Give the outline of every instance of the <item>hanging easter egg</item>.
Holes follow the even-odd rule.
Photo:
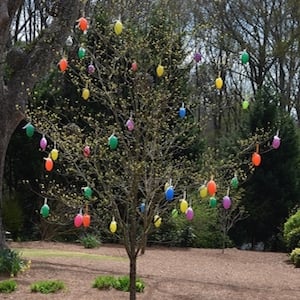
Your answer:
[[[126,123],[126,126],[129,131],[133,131],[134,129],[134,122],[132,118],[129,118]]]
[[[46,140],[45,136],[43,136],[40,141],[40,147],[44,152],[47,146],[47,138]]]
[[[137,62],[133,61],[135,62],[132,62],[131,66],[131,70],[134,72],[135,72],[139,69],[138,68]]]
[[[113,134],[109,137],[108,142],[109,146],[111,150],[115,150],[117,148],[118,144],[118,138],[114,135]]]
[[[217,205],[217,199],[214,197],[210,197],[209,201],[209,205],[211,208],[215,208]]]
[[[123,29],[123,25],[120,20],[117,20],[114,25],[114,31],[116,35],[120,35],[122,33]]]
[[[185,213],[188,207],[188,204],[186,200],[184,199],[183,198],[180,202],[180,211],[183,213]]]
[[[83,150],[83,154],[85,157],[89,157],[91,152],[90,147],[87,145],[86,145]]]
[[[182,105],[179,110],[179,116],[180,118],[184,118],[186,115],[186,108],[184,107],[184,103],[182,103]]]
[[[172,201],[174,198],[174,190],[173,186],[169,186],[166,190],[165,193],[165,197],[167,201]]]
[[[59,153],[57,149],[55,148],[51,150],[50,155],[53,161],[56,161],[58,159],[58,155]]]
[[[59,62],[59,68],[61,72],[65,72],[68,67],[68,62],[66,58],[62,58]]]
[[[194,55],[194,59],[197,63],[201,61],[202,57],[200,53],[198,52],[197,51]]]
[[[252,154],[252,161],[253,165],[257,167],[258,166],[261,164],[261,157],[259,153],[255,152]]]
[[[279,137],[277,136],[279,135],[276,135],[273,137],[272,146],[274,149],[278,149],[280,145],[281,141]]]
[[[242,103],[242,107],[244,110],[248,109],[249,105],[249,101],[248,100],[244,100]]]
[[[53,161],[49,156],[48,158],[44,158],[45,160],[45,169],[50,172],[51,171],[52,171],[54,165]]]
[[[193,207],[188,207],[185,213],[186,217],[186,219],[190,221],[192,220],[194,216],[194,212],[192,208]]]
[[[146,206],[144,202],[142,202],[139,207],[140,212],[142,213],[146,212],[145,211]]]
[[[68,36],[65,42],[65,43],[67,47],[71,47],[73,44],[73,40],[72,36]]]
[[[32,137],[34,133],[35,129],[33,125],[30,123],[28,123],[22,128],[25,129],[26,134],[28,137]]]
[[[155,215],[153,220],[155,228],[156,227],[157,228],[161,226],[162,219],[159,215]]]
[[[178,216],[178,210],[175,208],[174,208],[171,213],[171,215],[174,219],[175,218]]]
[[[78,51],[78,55],[79,59],[83,59],[84,58],[86,53],[86,49],[82,47],[80,47]]]
[[[163,66],[159,64],[156,69],[157,76],[160,77],[164,74],[164,67]]]
[[[250,57],[248,52],[245,50],[244,50],[241,55],[240,57],[242,64],[245,64],[249,62],[249,57]]]
[[[227,196],[224,196],[222,202],[224,209],[226,209],[226,210],[230,208],[231,206],[231,198],[230,200],[229,196],[225,195]]]
[[[88,186],[83,188],[84,195],[87,199],[91,199],[92,195],[92,189]]]
[[[74,226],[78,228],[79,227],[82,225],[83,221],[83,217],[82,213],[79,213],[75,216],[74,221]]]
[[[109,228],[111,232],[111,233],[115,233],[117,230],[117,223],[114,219],[114,217],[110,224]]]
[[[84,227],[88,227],[90,226],[91,218],[89,214],[87,213],[85,213],[82,218],[82,223]]]
[[[207,184],[207,190],[210,196],[212,196],[216,193],[217,187],[215,182],[212,178]]]
[[[231,186],[236,189],[238,188],[239,181],[238,180],[237,176],[234,176],[231,180]]]
[[[208,192],[207,187],[204,185],[202,185],[199,189],[199,193],[201,198],[205,198],[207,196]]]
[[[88,65],[88,72],[89,74],[93,74],[95,71],[95,67],[92,63]]]
[[[82,97],[84,100],[88,100],[88,99],[90,96],[90,92],[88,88],[83,88],[82,93]]]
[[[221,88],[222,90],[223,85],[223,81],[221,77],[217,77],[219,78],[216,78],[215,83],[216,88],[220,90]]]
[[[88,27],[88,22],[86,18],[82,17],[78,20],[78,28],[84,32],[87,31]]]
[[[45,204],[41,207],[40,212],[40,214],[45,218],[49,216],[49,213],[50,209],[48,205],[46,204],[48,203],[43,203]]]

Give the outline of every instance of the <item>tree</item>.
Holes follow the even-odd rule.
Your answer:
[[[1,129],[0,138],[0,249],[5,247],[5,237],[2,225],[2,198],[3,176],[6,151],[11,137],[16,127],[25,116],[23,112],[27,103],[28,96],[28,92],[32,90],[36,82],[47,73],[50,65],[57,60],[57,52],[61,48],[61,44],[65,41],[65,38],[70,31],[79,15],[80,5],[80,1],[48,1],[54,7],[50,15],[53,19],[50,25],[40,33],[29,47],[20,48],[17,44],[11,45],[11,27],[15,17],[20,11],[23,1],[17,0],[7,0],[0,3],[0,59],[1,63],[0,70],[0,125]]]

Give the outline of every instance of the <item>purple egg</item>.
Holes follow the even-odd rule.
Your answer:
[[[229,209],[231,206],[231,198],[230,200],[229,196],[224,196],[223,199],[222,203],[225,210],[226,208],[226,210]]]
[[[88,67],[88,72],[89,74],[93,74],[95,71],[95,66],[92,64],[91,63]]]
[[[280,145],[280,141],[281,142],[279,137],[276,135],[273,137],[272,146],[274,149],[278,149]]]
[[[198,52],[197,51],[194,55],[194,59],[197,63],[201,61],[202,57],[200,53]]]
[[[187,220],[191,221],[193,219],[194,215],[194,213],[192,207],[188,207],[188,208],[185,213],[186,215]]]
[[[47,145],[47,139],[43,136],[40,141],[40,148],[44,151],[46,149]]]
[[[132,119],[131,118],[127,120],[126,125],[127,129],[130,131],[132,131],[134,128],[134,123]]]

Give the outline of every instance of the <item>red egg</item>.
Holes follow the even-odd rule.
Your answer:
[[[59,67],[61,72],[65,72],[68,67],[68,63],[67,59],[63,58],[59,61]]]
[[[88,29],[88,22],[86,18],[82,17],[78,20],[78,26],[80,30],[85,31]]]
[[[50,172],[53,168],[54,164],[52,159],[48,157],[49,158],[45,158],[45,169]]]

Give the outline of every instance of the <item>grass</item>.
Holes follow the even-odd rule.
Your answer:
[[[17,285],[15,281],[13,280],[3,280],[5,281],[0,281],[0,293],[11,293],[16,290]]]
[[[66,289],[65,288],[65,283],[59,280],[48,280],[46,281],[38,281],[30,285],[31,292],[35,292],[36,293],[38,292],[44,294],[54,293],[60,290]]]

